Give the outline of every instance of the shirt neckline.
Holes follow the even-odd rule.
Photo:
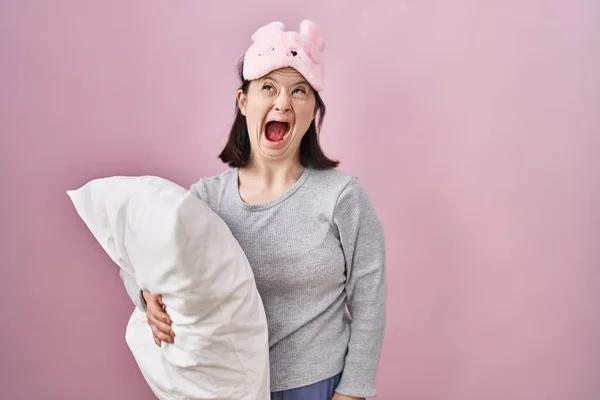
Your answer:
[[[280,196],[266,203],[250,204],[243,201],[239,192],[239,168],[235,168],[234,171],[233,178],[230,183],[238,205],[245,209],[253,211],[258,211],[271,208],[281,203],[290,197],[306,182],[312,171],[309,167],[305,167],[303,172],[293,185]]]

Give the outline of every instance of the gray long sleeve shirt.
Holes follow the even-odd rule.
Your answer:
[[[386,282],[384,233],[379,219],[358,179],[340,171],[306,169],[294,186],[278,199],[262,205],[248,205],[239,197],[237,169],[231,168],[219,175],[203,179],[192,185],[191,190],[225,221],[247,256],[256,278],[257,286],[265,307],[269,328],[271,391],[279,391],[310,384],[343,372],[336,392],[357,397],[374,397],[376,393],[376,377],[385,329],[387,286]],[[132,277],[121,274],[129,295],[138,307],[145,309],[139,288]],[[345,314],[346,303],[352,318]]]

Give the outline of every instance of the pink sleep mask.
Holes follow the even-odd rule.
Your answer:
[[[258,79],[275,70],[281,68],[290,67],[296,69],[316,91],[324,91],[324,67],[322,53],[325,47],[325,43],[321,31],[314,22],[307,20],[302,20],[299,31],[284,31],[284,24],[278,21],[272,22],[259,28],[252,36],[252,43],[245,54],[244,61],[243,75],[245,79],[250,80]]]

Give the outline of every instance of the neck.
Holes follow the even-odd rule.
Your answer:
[[[254,158],[251,158],[247,166],[240,170],[241,173],[247,176],[251,176],[256,179],[262,181],[264,187],[270,187],[284,185],[289,182],[295,182],[302,174],[304,169],[299,160],[295,160],[291,159],[278,161],[264,160],[258,160]]]

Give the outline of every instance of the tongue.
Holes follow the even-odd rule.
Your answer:
[[[267,124],[266,129],[266,136],[268,140],[275,142],[283,140],[283,137],[286,132],[288,128],[288,123],[272,121]]]

